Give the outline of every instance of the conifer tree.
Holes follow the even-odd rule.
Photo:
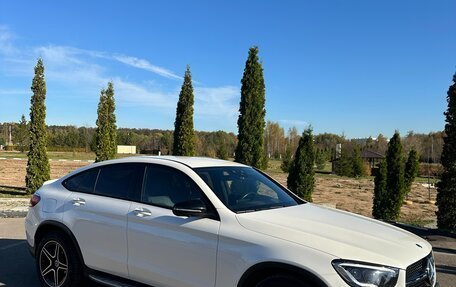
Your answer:
[[[235,161],[259,168],[267,168],[267,158],[264,151],[265,107],[265,88],[262,65],[259,60],[257,47],[251,47],[248,56],[245,66],[243,77],[241,81],[241,98],[239,110],[240,114],[237,122],[238,126],[238,142],[235,155]]]
[[[343,149],[340,154],[340,157],[337,159],[335,171],[337,175],[342,176],[353,177],[354,173],[353,172],[353,163],[352,159],[349,154],[349,152],[347,149]]]
[[[108,139],[107,135],[106,118],[107,120],[106,105],[106,98],[105,89],[101,89],[97,112],[98,118],[97,116],[96,124],[97,126],[95,134],[95,151],[96,157],[95,162],[103,161],[108,159],[106,152]]]
[[[188,65],[185,74],[184,79],[179,96],[179,99],[177,104],[173,146],[173,155],[182,156],[195,156],[195,139],[193,119],[193,115],[194,111],[193,107],[194,103],[194,98],[190,68]]]
[[[409,153],[407,161],[405,165],[405,172],[404,176],[405,188],[405,195],[407,196],[411,190],[411,187],[418,173],[419,167],[419,157],[417,152],[415,149],[411,149]]]
[[[27,121],[26,120],[24,115],[23,114],[20,121],[18,124],[14,137],[14,141],[20,151],[23,152],[27,149],[30,135]]]
[[[315,183],[314,174],[315,149],[314,148],[312,130],[309,128],[304,131],[295,154],[293,161],[290,167],[289,174],[287,180],[287,185],[289,189],[305,200],[312,201],[312,195]]]
[[[228,152],[225,144],[221,144],[217,150],[216,154],[217,158],[225,160],[229,159],[228,158]]]
[[[292,162],[292,156],[291,147],[289,146],[287,146],[284,157],[283,158],[281,165],[281,170],[286,173],[288,173]]]
[[[382,219],[389,220],[398,220],[400,213],[400,209],[403,203],[404,198],[405,194],[404,183],[404,169],[402,153],[402,146],[400,136],[397,130],[394,135],[391,139],[388,144],[388,148],[386,156],[387,172],[387,181],[386,186],[388,197],[387,201],[383,201],[383,207],[387,211],[384,213],[386,217]]]
[[[34,193],[46,181],[50,179],[50,167],[47,155],[46,145],[47,137],[46,122],[45,124],[46,112],[45,100],[46,94],[46,86],[44,72],[44,67],[42,59],[40,57],[35,68],[35,75],[33,79],[31,89],[33,93],[31,100],[30,117],[30,143],[28,155],[26,178],[26,189],[27,193]]]
[[[456,73],[453,77],[453,83],[449,88],[447,95],[448,108],[445,114],[446,119],[444,143],[443,149],[441,157],[441,162],[444,170],[439,181],[438,186],[437,200],[436,203],[438,207],[437,216],[437,223],[439,228],[450,230],[456,230]]]
[[[318,170],[322,170],[325,168],[326,158],[325,160],[325,155],[322,149],[317,149],[315,155],[315,163]]]
[[[357,145],[354,149],[352,157],[352,172],[354,177],[358,177],[365,176],[364,162],[363,161],[360,154],[360,150],[358,146]]]
[[[107,153],[109,159],[113,159],[116,157],[117,149],[117,129],[116,122],[115,107],[114,88],[112,82],[108,82],[108,86],[105,91],[106,99],[107,121],[108,144]]]
[[[98,113],[98,117],[96,123],[97,127],[95,141],[96,139],[96,146],[95,151],[96,157],[95,161],[98,162],[115,158],[116,154],[117,144],[116,142],[117,138],[116,130],[117,130],[116,124],[114,92],[113,83],[109,81],[107,89],[103,89],[101,90],[97,113]]]
[[[387,188],[386,186],[387,176],[386,161],[381,161],[378,166],[378,170],[374,180],[375,185],[374,190],[373,205],[373,209],[372,214],[374,218],[379,219],[383,219],[387,218],[386,211],[384,207],[384,202],[388,200]]]

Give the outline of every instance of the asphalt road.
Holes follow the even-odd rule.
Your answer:
[[[24,218],[0,218],[0,286],[17,287],[41,287],[35,267],[35,263],[33,258],[28,251],[27,244],[25,239]],[[95,287],[95,284],[90,287]]]
[[[25,239],[24,222],[24,218],[15,218],[13,219],[0,219],[0,286],[17,287],[40,287],[33,259],[27,249],[27,245]],[[443,236],[435,236],[431,235],[426,237],[434,247],[434,251],[438,273],[437,277],[441,287],[456,287],[456,239]]]

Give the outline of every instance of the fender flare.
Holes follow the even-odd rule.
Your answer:
[[[60,231],[69,238],[74,246],[83,266],[85,266],[84,259],[78,243],[75,237],[69,228],[64,224],[60,222],[53,220],[45,220],[39,225],[35,234],[35,246],[31,248],[32,255],[35,257],[36,253],[36,249],[40,242],[36,240],[40,238],[47,232],[52,231]]]

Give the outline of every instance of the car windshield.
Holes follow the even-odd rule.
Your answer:
[[[231,210],[238,213],[249,212],[297,205],[301,203],[291,195],[284,188],[253,168],[247,167],[209,167],[207,168],[199,168],[195,169],[196,173],[202,178],[224,204]]]

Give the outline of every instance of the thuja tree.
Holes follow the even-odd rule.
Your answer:
[[[374,181],[375,185],[374,189],[373,206],[372,214],[374,218],[379,219],[383,219],[387,218],[387,210],[384,208],[385,206],[384,202],[389,200],[387,192],[386,181],[387,183],[387,174],[386,163],[387,162],[383,161],[379,163],[378,168]]]
[[[100,98],[97,113],[98,115],[96,123],[97,126],[95,140],[96,138],[96,146],[95,150],[96,158],[95,162],[98,162],[115,158],[117,146],[117,132],[115,110],[114,88],[112,82],[109,82],[107,89],[103,89],[100,94]]]
[[[419,157],[417,152],[415,149],[411,149],[409,153],[407,161],[405,165],[405,172],[404,176],[405,188],[405,195],[408,196],[408,195],[411,190],[411,188],[412,184],[416,177],[418,173],[419,167]]]
[[[42,59],[38,59],[37,65],[35,67],[35,75],[33,79],[31,89],[33,93],[31,100],[30,117],[30,141],[25,182],[26,180],[26,190],[29,194],[34,192],[46,181],[50,179],[50,167],[47,155],[46,145],[47,137],[46,122],[45,124],[46,112],[45,100],[46,94],[46,86],[44,72],[44,67]]]
[[[315,149],[314,148],[312,130],[309,128],[304,131],[289,170],[289,174],[287,180],[287,185],[289,189],[305,200],[312,201],[312,195],[315,183],[314,174]]]
[[[29,131],[29,127],[24,115],[22,115],[20,122],[19,122],[15,131],[14,137],[14,141],[21,152],[24,152],[28,147],[29,139],[30,135]]]
[[[194,99],[190,67],[187,66],[177,105],[176,112],[174,136],[173,147],[173,155],[182,156],[195,156],[195,137],[193,119],[194,107],[193,109]]]
[[[355,146],[354,149],[352,157],[352,169],[353,175],[354,177],[358,177],[365,176],[366,174],[364,163],[361,157],[360,150],[358,146]]]
[[[387,179],[386,186],[387,198],[383,202],[383,208],[385,208],[385,220],[397,220],[400,214],[400,209],[403,203],[405,194],[404,183],[404,169],[402,153],[402,146],[399,133],[396,131],[394,135],[389,142],[386,156],[387,172]]]
[[[453,77],[453,83],[449,88],[447,95],[448,108],[445,114],[446,119],[444,143],[441,159],[441,162],[444,170],[438,183],[437,204],[438,208],[437,215],[437,223],[439,228],[451,230],[456,230],[456,73]]]
[[[241,81],[241,98],[239,110],[240,114],[237,122],[238,126],[238,142],[235,155],[235,161],[259,168],[267,168],[267,158],[264,151],[265,107],[265,88],[262,65],[259,60],[257,47],[251,47],[248,56],[245,66],[243,77]]]
[[[292,162],[292,154],[291,147],[289,146],[287,146],[284,157],[283,158],[281,165],[281,170],[286,173],[288,173]]]
[[[336,163],[336,167],[335,171],[337,175],[342,176],[353,177],[354,173],[353,172],[353,163],[352,158],[349,154],[349,150],[347,149],[343,149]]]

